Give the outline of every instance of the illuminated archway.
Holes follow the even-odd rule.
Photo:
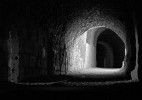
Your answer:
[[[105,74],[120,73],[123,68],[123,62],[125,55],[125,45],[121,37],[113,31],[112,30],[105,27],[99,27],[97,28],[93,28],[89,30],[82,35],[78,38],[76,40],[72,49],[73,53],[74,52],[71,57],[73,57],[72,64],[73,64],[72,67],[69,68],[69,72],[70,71],[77,74],[83,74],[87,73],[98,74]],[[84,38],[86,42],[85,43],[81,41],[85,41],[83,40]],[[82,49],[86,48],[85,49],[85,50]],[[86,54],[85,55],[85,56],[82,55]]]

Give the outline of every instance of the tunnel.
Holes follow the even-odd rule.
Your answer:
[[[115,32],[110,29],[105,29],[105,30],[101,32],[98,36],[96,44],[96,66],[100,68],[120,68],[122,67],[122,63],[124,59],[125,53],[125,45],[123,41]]]

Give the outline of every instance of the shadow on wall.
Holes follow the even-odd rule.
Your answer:
[[[1,39],[0,40],[0,81],[7,81],[8,79],[8,67],[7,64],[8,66],[7,57],[7,53],[6,46],[5,42]]]

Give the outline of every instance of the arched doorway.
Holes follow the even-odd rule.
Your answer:
[[[97,39],[96,48],[96,55],[97,67],[104,68],[121,68],[122,66],[122,61],[124,60],[125,52],[125,46],[123,41],[122,40],[116,33],[109,29],[107,29],[102,32],[100,34]]]

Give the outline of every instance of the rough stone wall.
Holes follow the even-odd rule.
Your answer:
[[[46,36],[44,35],[47,33],[45,33],[40,30],[36,30],[30,31],[30,33],[27,32],[27,30],[21,35],[26,35],[24,36],[20,36],[21,40],[20,38],[20,57],[21,55],[20,64],[20,75],[19,79],[27,78],[30,77],[34,77],[42,75],[46,75],[47,74],[47,70],[46,55],[46,49],[45,51],[46,45],[45,40]]]
[[[85,42],[86,38],[85,40],[85,35],[81,36],[77,39],[76,40],[74,44],[74,47],[72,49],[70,57],[71,55],[71,58],[70,61],[71,59],[70,63],[71,67],[70,65],[69,71],[73,71],[84,68],[85,60],[85,54],[86,46]]]
[[[7,43],[8,45],[7,44],[8,48],[8,80],[14,82],[18,82],[19,72],[19,39],[16,33],[15,35],[13,32],[9,32],[9,38]]]

